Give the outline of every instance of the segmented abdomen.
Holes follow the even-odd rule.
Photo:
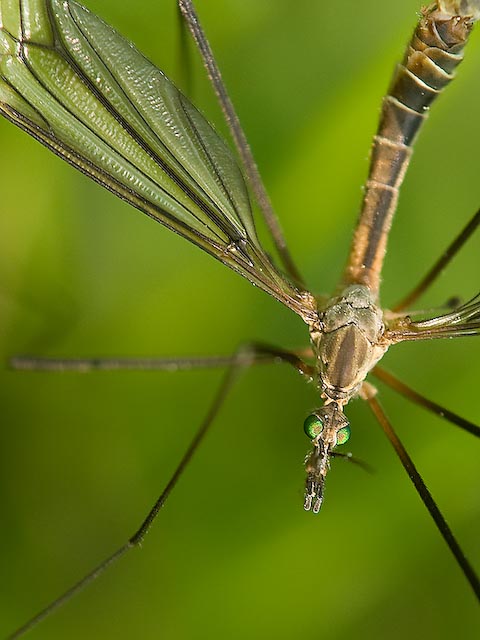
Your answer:
[[[344,276],[346,283],[358,283],[368,285],[374,293],[378,292],[381,270],[385,253],[388,233],[397,204],[399,189],[403,180],[412,152],[412,147],[422,123],[426,118],[430,105],[454,76],[456,68],[463,58],[463,50],[475,19],[470,16],[452,15],[435,4],[424,11],[407,49],[404,60],[398,65],[388,93],[383,100],[379,127],[373,143],[369,176],[366,185],[362,208],[354,235],[348,264]]]

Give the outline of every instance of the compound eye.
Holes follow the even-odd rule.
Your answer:
[[[312,440],[316,438],[323,430],[323,423],[319,417],[315,414],[311,414],[304,420],[304,430],[306,435]]]
[[[338,445],[342,445],[346,443],[349,439],[351,433],[350,426],[346,426],[338,430],[336,437],[337,440],[336,444]]]

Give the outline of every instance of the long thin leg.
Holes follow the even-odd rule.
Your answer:
[[[95,371],[127,370],[148,371],[176,371],[200,369],[221,368],[231,366],[235,364],[239,366],[250,366],[258,364],[270,364],[276,362],[287,362],[302,374],[312,378],[314,372],[313,368],[302,360],[303,355],[309,357],[309,351],[290,352],[269,345],[258,343],[252,343],[240,350],[236,355],[230,356],[185,357],[173,358],[57,358],[22,356],[17,356],[10,359],[9,364],[13,370],[34,371],[75,372],[85,373]]]
[[[410,306],[427,290],[436,279],[442,271],[450,262],[463,246],[480,224],[480,208],[459,234],[447,248],[437,261],[415,288],[397,304],[392,309],[393,312],[399,312],[412,307]]]
[[[64,605],[104,573],[132,549],[140,545],[150,529],[154,521],[206,435],[211,425],[216,417],[241,370],[261,360],[260,356],[264,355],[272,360],[280,360],[290,363],[303,373],[307,374],[309,366],[293,353],[284,352],[273,347],[258,345],[248,345],[239,349],[237,353],[228,360],[229,367],[225,374],[207,413],[201,425],[169,481],[139,527],[129,539],[112,554],[101,562],[92,570],[24,624],[8,636],[7,640],[13,640],[23,636]],[[228,359],[224,358],[223,363]]]
[[[188,44],[189,44],[187,26],[183,16],[179,5],[177,3],[178,29],[178,48],[179,52],[178,57],[178,76],[183,92],[191,97],[193,85],[192,61]]]
[[[438,416],[480,438],[480,427],[455,413],[428,399],[411,388],[401,381],[394,375],[380,367],[376,366],[371,372],[374,376],[405,397],[420,406],[432,412]]]
[[[118,370],[131,371],[176,371],[198,369],[221,368],[231,366],[235,356],[180,357],[176,358],[158,358],[154,357],[140,358],[56,358],[29,356],[17,356],[10,359],[9,364],[13,370],[33,371],[78,372],[85,373],[95,371],[114,371]],[[268,364],[275,359],[271,354],[258,354],[255,360],[255,364],[263,362]]]
[[[363,383],[361,395],[367,402],[393,447],[412,482],[417,492],[433,519],[438,530],[454,555],[456,561],[470,585],[476,597],[480,602],[480,580],[474,569],[466,557],[445,519],[421,477],[409,455],[399,439],[376,397],[376,390],[368,383]]]
[[[269,229],[279,255],[287,272],[297,284],[304,286],[303,279],[296,266],[290,254],[278,219],[274,211],[239,119],[225,86],[220,71],[193,4],[191,0],[178,0],[179,7],[194,39],[199,51],[230,131],[252,190]]]

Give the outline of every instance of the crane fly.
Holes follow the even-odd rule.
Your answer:
[[[281,362],[292,366],[317,389],[317,405],[306,418],[303,426],[312,446],[305,460],[306,478],[303,509],[319,514],[330,479],[331,460],[345,457],[360,466],[364,464],[341,450],[350,438],[349,401],[358,397],[365,400],[389,439],[476,597],[480,598],[480,581],[404,448],[378,400],[375,386],[365,378],[370,374],[403,395],[478,437],[480,428],[416,393],[378,365],[388,349],[398,343],[480,335],[480,295],[433,312],[412,312],[413,306],[480,223],[477,212],[414,290],[390,310],[384,310],[379,303],[380,281],[388,235],[414,141],[433,101],[451,81],[463,57],[463,50],[480,10],[477,2],[444,0],[424,8],[402,63],[398,66],[382,107],[380,123],[372,148],[370,171],[348,259],[336,291],[329,297],[315,296],[307,287],[285,241],[191,1],[179,0],[180,9],[204,60],[240,156],[242,169],[225,143],[188,99],[156,68],[114,30],[76,2],[61,0],[10,2],[0,0],[0,109],[3,115],[88,176],[163,225],[186,238],[294,312],[308,326],[309,349],[288,350],[261,343],[248,344],[230,357],[174,360],[58,360],[18,358],[13,361],[15,369],[80,370],[147,367],[151,369],[225,367],[227,371],[205,419],[168,484],[138,530],[128,541],[76,584],[9,637],[19,637],[37,625],[131,549],[141,543],[220,409],[240,370],[260,363]],[[274,261],[258,239],[250,195],[254,194],[279,259]]]

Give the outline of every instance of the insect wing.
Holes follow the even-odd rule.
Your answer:
[[[441,338],[448,338],[480,335],[480,292],[470,300],[453,311],[443,315],[416,322],[412,322],[409,317],[403,318],[398,321],[394,321],[392,327],[388,328],[385,335],[392,343],[404,341],[421,340]]]
[[[199,246],[302,315],[304,296],[278,272],[261,247],[256,235],[249,195],[240,169],[230,150],[202,115],[160,71],[113,29],[77,3],[60,0],[30,0],[20,3],[3,0],[0,5],[0,110],[5,116],[83,172],[145,213]]]

